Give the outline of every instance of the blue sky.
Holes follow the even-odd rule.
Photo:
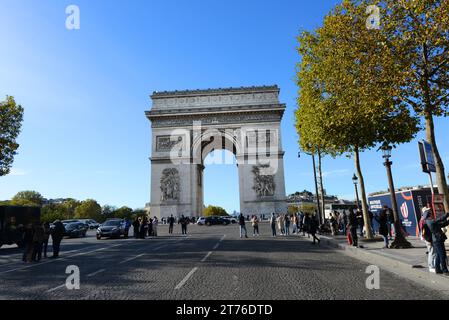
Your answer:
[[[47,198],[72,197],[79,199],[94,198],[104,205],[143,207],[150,197],[150,124],[143,114],[151,106],[149,96],[153,91],[278,84],[281,89],[281,101],[288,106],[282,125],[283,144],[286,151],[285,172],[287,193],[314,188],[310,157],[297,158],[297,136],[293,126],[297,89],[294,81],[296,64],[299,58],[296,52],[296,37],[301,29],[311,30],[320,24],[323,17],[338,1],[290,1],[230,0],[150,1],[74,0],[70,2],[55,0],[32,1],[2,0],[0,6],[0,98],[11,94],[25,107],[25,119],[19,141],[21,145],[10,175],[0,178],[0,199],[8,199],[18,191],[31,189],[39,191]],[[205,204],[221,205],[230,211],[239,209],[237,170],[235,166],[208,165],[205,172]],[[396,186],[426,184],[427,178],[420,170],[416,141],[395,149],[393,157]],[[324,159],[325,187],[329,193],[352,199],[354,194],[351,178],[354,171],[353,159]],[[388,188],[380,154],[373,151],[361,155],[368,192]],[[449,165],[448,119],[439,119],[436,123],[437,138],[445,164]],[[78,5],[81,12],[81,29],[69,31],[65,27],[65,8],[72,3]]]

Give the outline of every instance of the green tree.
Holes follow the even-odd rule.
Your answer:
[[[66,209],[63,205],[59,204],[53,204],[49,205],[46,205],[42,207],[41,212],[41,221],[43,222],[47,222],[51,223],[55,221],[56,220],[61,220],[70,219],[67,215]]]
[[[75,215],[75,211],[76,209],[81,203],[80,201],[73,199],[69,198],[71,199],[66,199],[61,205],[64,211],[65,219],[74,219]]]
[[[133,215],[133,211],[131,208],[124,206],[120,208],[115,210],[112,214],[113,217],[115,218],[126,219],[124,218],[131,219]]]
[[[39,192],[35,191],[23,191],[19,192],[12,198],[11,203],[13,205],[23,205],[28,206],[26,205],[37,206],[42,206],[44,200],[43,197]]]
[[[6,100],[0,103],[0,176],[7,175],[10,171],[15,156],[19,147],[19,145],[16,140],[20,133],[23,120],[23,116],[24,110],[21,105],[17,105],[13,97],[11,96],[6,96]]]
[[[105,219],[112,218],[113,216],[114,211],[118,210],[117,209],[116,207],[109,205],[104,205],[102,208],[102,214]]]
[[[209,206],[205,208],[204,207],[203,214],[205,217],[216,216],[228,216],[228,214],[224,208],[218,206],[214,206],[210,205]]]
[[[298,212],[299,211],[299,207],[298,207],[294,205],[290,205],[289,207],[288,205],[288,213],[290,214],[294,214]]]
[[[101,207],[95,200],[89,199],[88,200],[82,201],[80,205],[76,207],[75,212],[75,218],[78,219],[93,219],[100,222],[103,221],[103,217],[101,211]]]
[[[334,156],[345,154],[354,156],[355,164],[360,183],[362,206],[368,238],[373,238],[368,211],[364,178],[362,172],[359,153],[373,148],[380,144],[397,144],[407,142],[413,139],[419,129],[419,121],[399,99],[400,87],[405,79],[400,71],[401,66],[395,61],[392,52],[388,50],[385,37],[381,31],[368,29],[366,25],[366,9],[372,2],[346,0],[326,16],[323,25],[315,33],[303,32],[299,38],[300,45],[299,50],[302,60],[298,67],[298,84],[300,88],[296,116],[296,124],[302,148],[319,148]]]
[[[445,0],[423,0],[417,1],[395,0],[384,0],[379,3],[384,9],[382,13],[382,20],[384,24],[383,31],[387,39],[388,49],[394,55],[394,59],[400,64],[400,70],[405,79],[401,84],[400,98],[404,102],[425,120],[425,127],[427,140],[432,146],[436,164],[436,173],[439,192],[445,196],[445,210],[449,213],[449,192],[445,172],[445,168],[436,141],[434,126],[434,117],[449,116],[449,2]]]

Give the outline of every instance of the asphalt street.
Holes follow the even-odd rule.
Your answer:
[[[179,226],[175,226],[175,234],[169,237],[167,226],[159,226],[159,237],[143,239],[108,239],[96,240],[94,232],[90,232],[87,238],[63,240],[60,259],[44,259],[40,262],[26,264],[21,261],[21,251],[16,248],[0,248],[0,299],[37,299],[102,300],[107,299],[122,300],[133,299],[156,300],[199,300],[208,299],[231,300],[274,300],[347,299],[351,300],[406,299],[445,299],[437,292],[382,270],[380,274],[380,289],[369,290],[366,286],[368,264],[348,257],[333,249],[312,244],[308,238],[295,236],[271,238],[268,224],[261,224],[261,237],[253,237],[248,224],[249,239],[240,239],[237,225],[211,227],[191,225],[187,236],[181,236]],[[66,268],[73,265],[78,267],[80,272],[80,289],[70,290],[66,288]]]

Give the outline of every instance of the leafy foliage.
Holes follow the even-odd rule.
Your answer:
[[[35,191],[22,191],[20,192],[19,192],[14,196],[10,202],[10,205],[33,206],[42,206],[44,199],[42,195],[39,192]]]
[[[228,214],[225,209],[222,208],[218,206],[212,206],[210,205],[203,210],[203,214],[205,217],[214,216],[227,216]]]
[[[11,96],[6,96],[6,100],[0,103],[0,176],[7,175],[10,171],[13,161],[19,147],[19,145],[16,140],[21,130],[24,110],[21,105],[17,105],[13,97]]]

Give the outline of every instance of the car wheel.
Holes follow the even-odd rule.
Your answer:
[[[101,235],[98,235],[96,236],[97,240],[101,240],[102,236],[101,238]]]
[[[207,226],[211,226],[211,223],[209,222],[206,223]]]

